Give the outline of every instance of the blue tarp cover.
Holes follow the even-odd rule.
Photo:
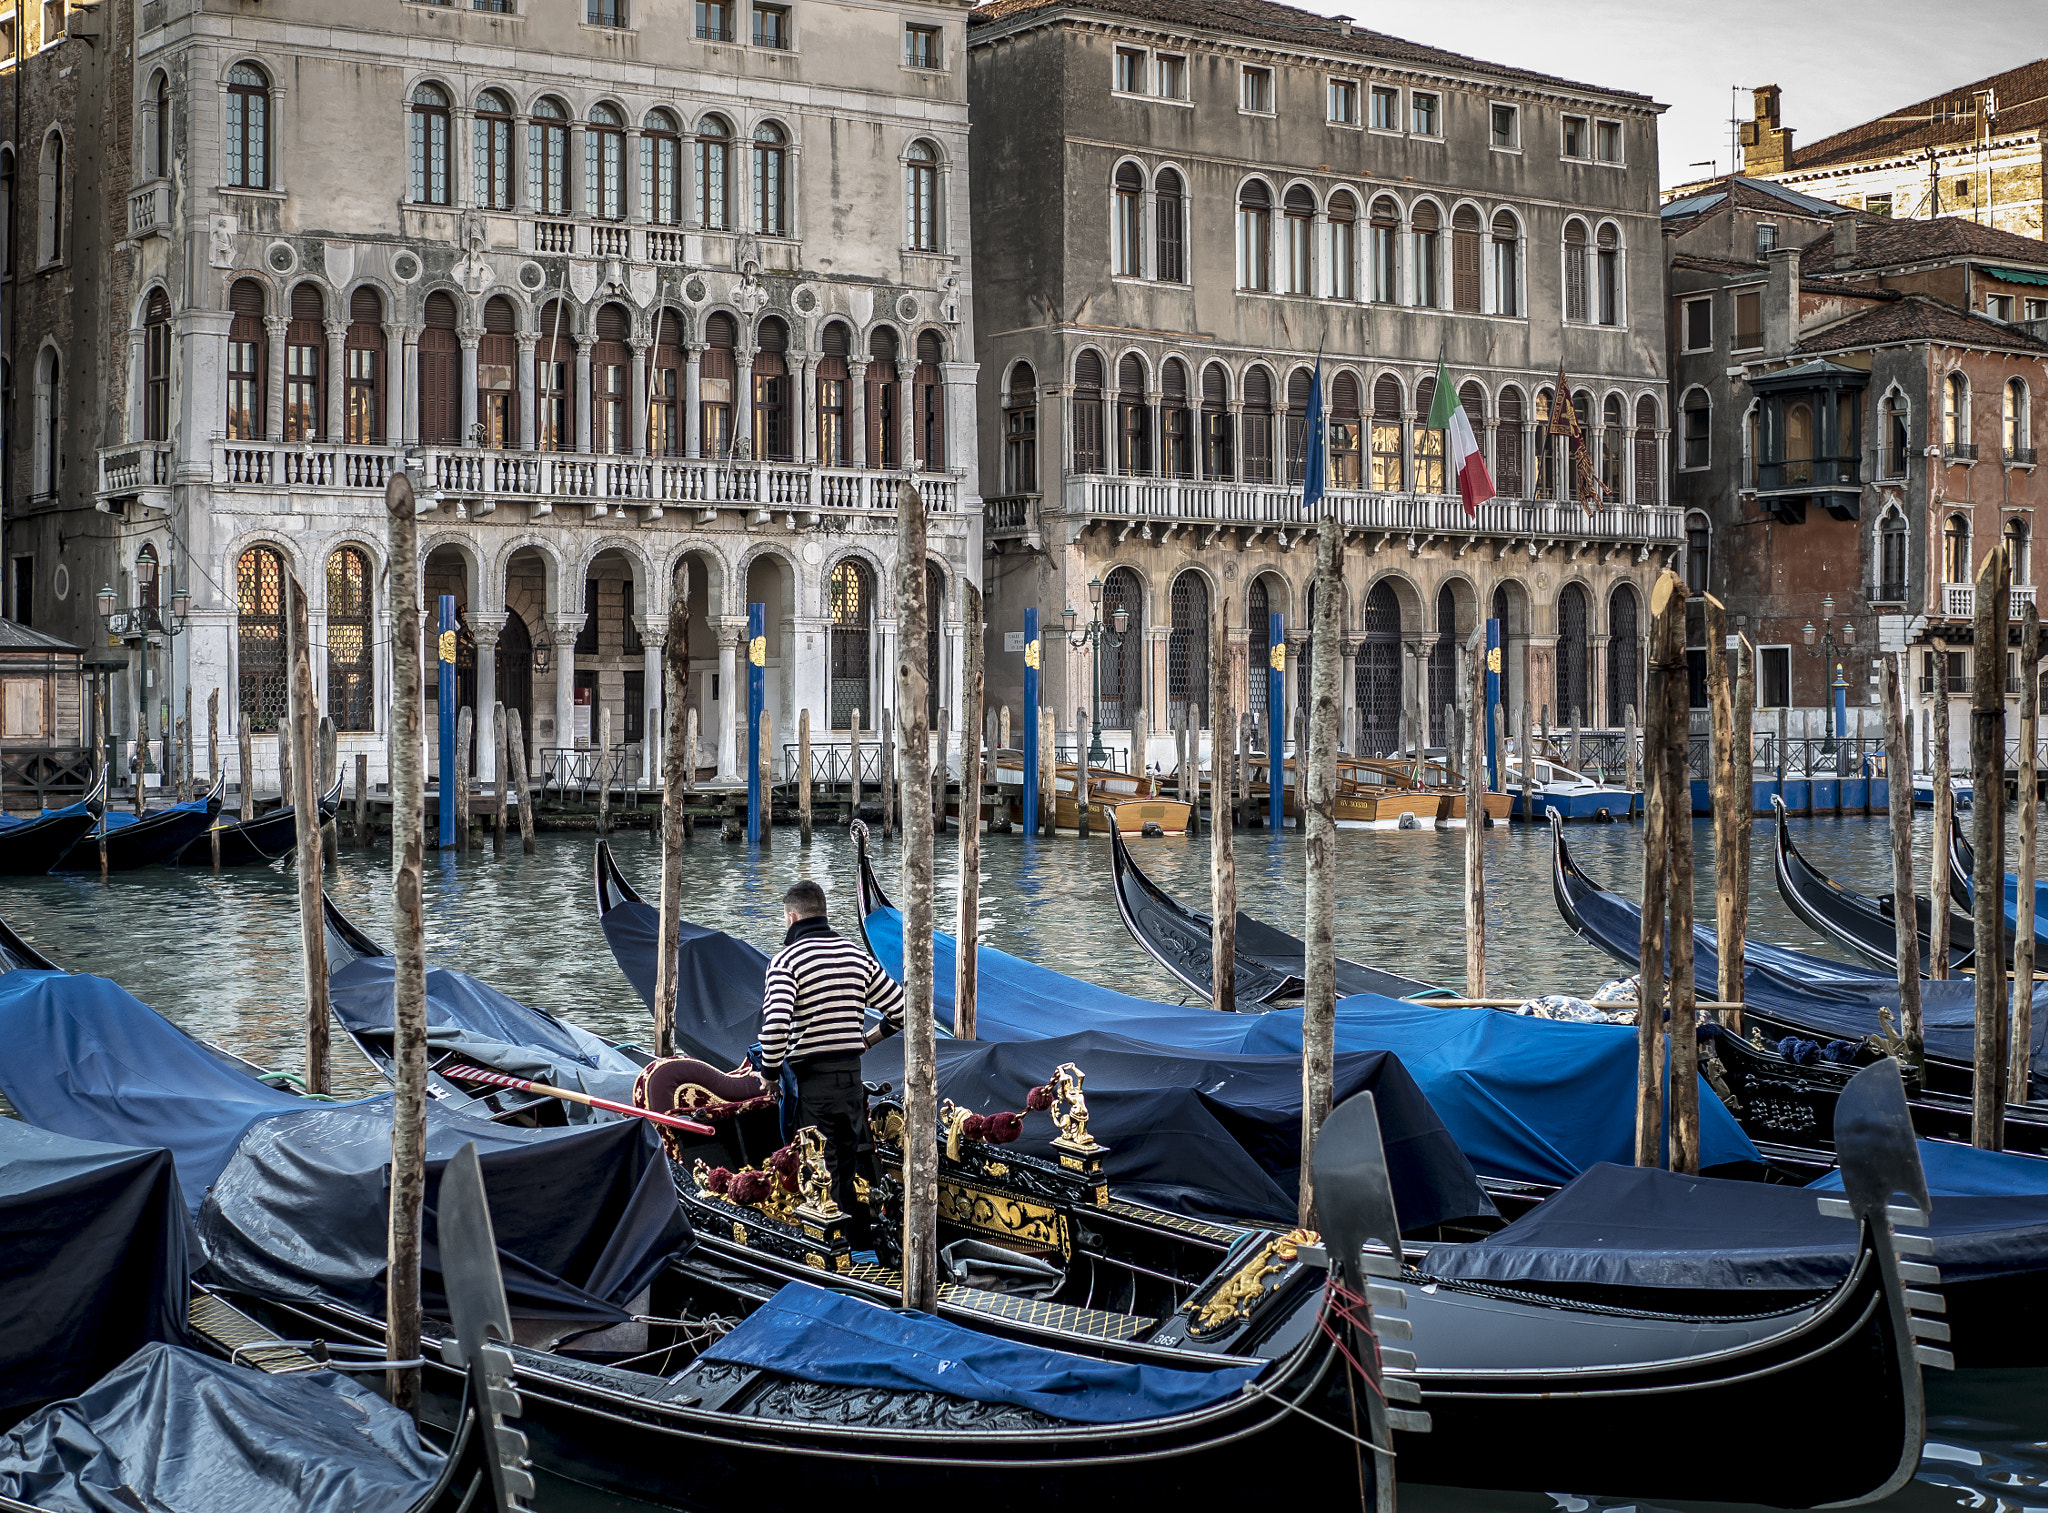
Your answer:
[[[2019,1153],[1982,1150],[1952,1142],[1921,1139],[1916,1142],[1930,1196],[2035,1196],[2048,1198],[2048,1158]],[[1839,1170],[1834,1170],[1808,1184],[1813,1189],[1841,1191],[1843,1184]]]
[[[442,1464],[420,1444],[412,1419],[367,1388],[330,1371],[269,1376],[173,1346],[151,1343],[82,1394],[49,1407],[0,1438],[0,1494],[37,1506],[86,1513],[352,1513],[409,1508],[431,1489]]]
[[[679,1053],[692,1055],[722,1069],[736,1067],[759,1034],[763,984],[769,957],[754,946],[724,932],[682,921],[679,932],[678,977],[675,1035]],[[602,928],[619,967],[644,1004],[652,1006],[659,911],[646,903],[630,902],[617,905],[603,916]]]
[[[1109,1362],[1007,1341],[920,1312],[896,1310],[801,1283],[790,1283],[700,1358],[756,1367],[807,1382],[859,1388],[939,1392],[971,1401],[1009,1404],[1072,1422],[1102,1424],[1130,1423],[1194,1411],[1236,1396],[1263,1366],[1228,1367],[1198,1372],[1141,1364]]]
[[[90,813],[89,806],[82,801],[55,810],[43,809],[38,815],[16,815],[0,814],[0,832],[58,817],[82,816]]]
[[[1561,1023],[1481,1009],[1446,1009],[1357,994],[1338,1002],[1336,1031],[1338,1052],[1390,1052],[1398,1056],[1471,1164],[1482,1176],[1563,1184],[1600,1161],[1632,1161],[1637,1049],[1634,1027]],[[1300,1057],[1301,1009],[1241,1014],[1157,1003],[1103,989],[984,946],[980,948],[977,1035],[982,1040],[1026,1040],[1094,1030],[1205,1054]],[[1762,1159],[1720,1099],[1701,1084],[1702,1163],[1709,1168]],[[892,908],[871,912],[863,923],[871,947],[893,976],[901,976],[901,914]],[[935,933],[935,1008],[943,1023],[951,1019],[955,941]]]
[[[155,819],[167,814],[204,813],[209,812],[209,801],[204,799],[176,803],[161,809],[152,809],[139,816],[130,811],[105,810],[100,823],[89,835],[97,835],[103,831],[109,833],[130,827],[144,819]]]
[[[168,1151],[102,1145],[40,1130],[14,1119],[0,1119],[0,1329],[0,1425],[28,1408],[78,1393],[147,1342],[185,1340],[189,1274],[192,1268],[189,1221]]]

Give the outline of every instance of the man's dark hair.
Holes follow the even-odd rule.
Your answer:
[[[819,917],[827,914],[827,900],[823,889],[817,882],[806,879],[794,883],[783,896],[785,906],[796,913],[800,918]]]

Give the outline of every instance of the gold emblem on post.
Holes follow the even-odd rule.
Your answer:
[[[1041,641],[1035,638],[1025,644],[1025,667],[1035,670],[1041,668]]]
[[[765,635],[752,638],[749,647],[749,661],[752,666],[759,667],[765,667],[766,653],[765,648],[766,642]]]
[[[1061,1132],[1053,1143],[1057,1147],[1084,1153],[1095,1153],[1104,1150],[1088,1132],[1088,1111],[1083,1089],[1084,1075],[1074,1063],[1059,1066],[1049,1080],[1051,1099],[1049,1114]]]
[[[1269,664],[1272,669],[1278,671],[1284,671],[1286,666],[1286,650],[1284,641],[1273,645],[1270,650],[1269,659]]]
[[[457,659],[457,633],[453,630],[446,630],[440,633],[438,644],[438,661],[445,663],[454,663]]]

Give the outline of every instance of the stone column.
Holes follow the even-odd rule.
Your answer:
[[[796,400],[800,408],[801,442],[797,450],[800,458],[808,465],[817,465],[821,462],[817,424],[816,385],[817,359],[808,356],[800,359]]]
[[[573,120],[568,123],[567,161],[564,166],[565,216],[592,215],[592,186],[585,178],[585,124]],[[574,192],[569,192],[569,185],[574,185]]]
[[[692,458],[701,457],[701,359],[707,345],[701,342],[686,344],[684,391],[681,397],[685,413],[683,417],[686,455]]]
[[[1410,739],[1418,752],[1429,744],[1431,720],[1428,668],[1429,643],[1426,638],[1404,638],[1403,649],[1405,673],[1403,681],[1404,696],[1403,705],[1407,713]]]
[[[592,383],[591,343],[587,338],[578,342],[575,353],[575,380],[572,401],[575,412],[573,417],[576,451],[580,454],[589,454],[592,450]]]
[[[1587,727],[1604,727],[1607,713],[1606,696],[1606,671],[1610,637],[1606,634],[1588,634],[1588,682],[1587,697],[1588,707],[1584,712],[1584,721]]]
[[[127,422],[127,435],[130,440],[143,440],[146,424],[147,381],[146,366],[146,331],[139,328],[130,332],[128,341],[129,407]]]
[[[1241,399],[1233,399],[1226,404],[1229,420],[1230,454],[1231,468],[1229,473],[1222,476],[1231,482],[1245,478],[1245,435],[1243,423],[1243,407]]]
[[[515,380],[518,399],[518,447],[531,451],[536,445],[536,386],[538,377],[536,359],[538,338],[536,334],[522,333],[517,337],[520,367]]]
[[[550,628],[555,647],[553,661],[555,676],[555,715],[556,727],[554,745],[566,749],[575,749],[574,704],[575,662],[574,642],[582,624],[582,616],[550,618]]]
[[[451,113],[450,144],[451,203],[457,210],[469,208],[475,204],[474,185],[474,112],[467,107],[457,106]],[[484,725],[489,721],[480,717],[477,724]],[[487,715],[487,711],[480,711],[480,715]]]
[[[644,613],[635,617],[643,645],[643,700],[645,704],[643,726],[642,780],[649,785],[658,785],[661,780],[660,753],[662,730],[663,667],[662,660],[667,630],[667,617]]]
[[[1147,638],[1150,643],[1145,682],[1148,686],[1142,689],[1140,702],[1146,711],[1152,730],[1170,729],[1170,684],[1168,672],[1171,623],[1148,627]],[[1196,691],[1192,703],[1206,703],[1206,691]],[[1130,724],[1130,711],[1125,711],[1125,723]]]
[[[346,440],[346,393],[347,381],[345,347],[346,322],[338,320],[325,322],[324,375],[325,379],[323,437],[332,444]]]
[[[1348,639],[1341,642],[1341,684],[1339,692],[1341,745],[1348,754],[1355,756],[1360,754],[1359,728],[1359,714],[1356,702],[1356,689],[1355,664],[1360,642]]]
[[[746,634],[746,620],[723,617],[718,622],[718,676],[719,698],[712,716],[717,726],[717,782],[726,783],[742,780],[737,747],[737,722],[746,705],[746,695],[738,680]]]
[[[263,432],[265,438],[273,442],[281,439],[286,355],[285,336],[289,322],[282,316],[267,316],[264,321],[267,339],[266,405]]]
[[[497,641],[507,621],[506,613],[471,612],[466,615],[466,621],[474,637],[477,662],[476,704],[473,715],[473,744],[478,781],[495,781],[498,771],[491,711],[497,700],[495,657]]]
[[[1164,435],[1162,419],[1163,391],[1151,390],[1146,395],[1148,412],[1147,425],[1150,460],[1149,473],[1155,477],[1164,477],[1169,472],[1163,450]]]
[[[865,385],[868,362],[866,358],[850,358],[848,362],[849,374],[848,419],[851,447],[851,466],[858,468],[868,466]]]
[[[461,388],[459,398],[459,444],[466,447],[476,445],[476,427],[478,420],[478,352],[480,332],[466,328],[461,334]],[[483,723],[480,710],[478,724]]]
[[[733,435],[735,456],[744,456],[756,462],[762,461],[754,444],[752,421],[753,415],[752,375],[754,348],[744,345],[735,352],[736,371],[733,400]]]
[[[626,452],[631,455],[647,455],[649,450],[647,376],[645,362],[646,344],[629,345],[629,399],[626,432]]]
[[[406,327],[399,330],[401,380],[397,386],[399,403],[398,422],[390,438],[397,444],[415,443],[418,438],[418,328]]]

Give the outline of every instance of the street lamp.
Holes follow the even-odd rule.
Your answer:
[[[1831,736],[1824,749],[1824,755],[1835,752],[1834,742],[1846,737],[1846,693],[1848,685],[1842,662],[1837,660],[1854,642],[1854,625],[1846,620],[1838,642],[1832,622],[1835,602],[1831,593],[1823,597],[1822,622],[1819,631],[1810,620],[1802,628],[1802,641],[1809,654],[1821,659],[1825,667],[1833,667],[1834,675],[1830,684],[1833,718],[1830,724]]]
[[[538,639],[532,644],[532,659],[534,671],[544,673],[549,670],[553,649],[553,644],[544,625]]]
[[[150,770],[146,727],[149,674],[148,647],[171,640],[185,630],[190,607],[189,589],[173,584],[168,618],[161,612],[157,600],[158,564],[154,556],[145,552],[134,563],[135,604],[127,610],[118,609],[118,596],[112,585],[104,585],[95,596],[95,608],[109,635],[131,650],[136,659],[138,775],[137,782],[138,806],[141,801],[141,773]],[[170,735],[169,700],[161,704],[160,725],[167,752]],[[166,653],[164,668],[167,676],[173,659]]]
[[[1129,626],[1130,616],[1128,609],[1120,604],[1112,610],[1109,623],[1105,624],[1101,612],[1105,585],[1099,577],[1090,580],[1088,588],[1092,620],[1085,626],[1077,626],[1078,614],[1070,605],[1060,613],[1066,634],[1074,648],[1092,648],[1091,730],[1088,758],[1090,765],[1105,766],[1109,758],[1100,740],[1100,664],[1102,648],[1106,643],[1111,650],[1120,649]]]

